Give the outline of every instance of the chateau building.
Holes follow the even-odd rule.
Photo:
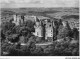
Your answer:
[[[22,24],[23,24],[24,20],[24,16],[19,15],[15,14],[13,16],[14,21],[13,19],[13,23],[17,24],[16,25],[16,26]]]
[[[48,19],[43,20],[39,20],[36,16],[35,27],[34,25],[35,31],[34,35],[44,39],[44,40],[49,41],[53,41],[53,29],[54,31],[53,26],[53,22],[46,20]]]
[[[20,25],[21,23],[24,23],[27,19],[33,19],[33,22],[35,22],[35,25],[34,24],[35,32],[33,33],[35,36],[39,37],[40,39],[42,39],[42,40],[46,40],[46,41],[53,41],[53,30],[54,30],[53,28],[54,28],[53,21],[50,21],[50,19],[46,17],[43,17],[43,18],[39,18],[35,16],[21,16],[21,15],[13,15],[14,19],[13,23],[15,23],[16,25]],[[34,19],[33,19],[34,18]]]
[[[39,18],[35,16],[21,16],[21,15],[13,15],[14,19],[13,23],[15,23],[16,25],[19,25],[25,22],[25,21],[27,21],[27,18],[29,20],[29,19],[32,20],[33,22],[35,22],[35,25],[34,24],[35,32],[33,34],[38,37],[39,39],[51,42],[54,40],[54,32],[55,32],[55,29],[54,28],[55,28],[55,24],[54,24],[54,21],[51,21],[51,19],[44,17],[43,18]],[[62,23],[64,28],[65,28],[67,25],[69,30],[70,29],[70,26],[69,26],[68,22],[63,21]],[[33,20],[32,19],[33,19]]]

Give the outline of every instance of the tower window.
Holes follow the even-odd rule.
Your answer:
[[[38,36],[38,31],[37,34]]]
[[[52,37],[52,34],[51,35]]]
[[[52,30],[51,31],[52,33]]]
[[[51,25],[50,26],[51,28]]]

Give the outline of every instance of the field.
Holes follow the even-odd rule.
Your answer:
[[[75,15],[79,16],[79,8],[75,8],[71,7],[73,8],[16,8],[10,9],[12,8],[8,8],[4,9],[6,8],[1,9],[1,13],[2,15],[6,15],[8,13],[12,14],[17,13],[21,14],[34,15],[38,15],[42,16],[40,15],[45,16],[52,18],[52,19],[56,18],[60,18],[65,15]]]

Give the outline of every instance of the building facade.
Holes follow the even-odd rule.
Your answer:
[[[13,16],[13,23],[15,23],[17,25],[15,26],[23,24],[24,20],[23,16],[24,18],[24,16],[19,15],[15,14]]]
[[[53,22],[48,22],[48,20],[47,19],[43,20],[39,20],[36,16],[35,20],[36,18],[34,29],[35,27],[35,31],[34,35],[37,36],[43,40],[52,42],[53,40],[53,29],[54,31],[53,26]]]

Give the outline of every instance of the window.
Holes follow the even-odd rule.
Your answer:
[[[51,25],[50,26],[51,28]]]
[[[51,34],[51,36],[52,36],[52,35]]]
[[[37,34],[38,36],[38,31]]]
[[[52,30],[51,31],[52,33]]]

